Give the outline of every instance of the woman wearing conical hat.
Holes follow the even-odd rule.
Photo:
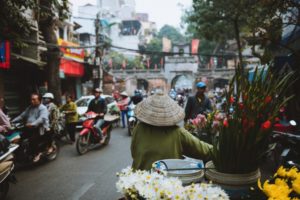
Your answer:
[[[135,110],[136,117],[139,119],[140,123],[137,124],[133,132],[131,147],[131,152],[133,160],[132,167],[135,169],[150,170],[153,162],[163,159],[180,159],[184,155],[199,159],[207,160],[211,159],[212,146],[199,140],[186,130],[177,126],[177,123],[184,119],[184,110],[173,100],[169,96],[161,94],[154,94],[138,104]]]

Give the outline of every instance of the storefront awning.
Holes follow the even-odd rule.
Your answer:
[[[64,72],[65,76],[78,77],[82,77],[84,74],[84,65],[75,61],[69,60],[62,58],[61,57],[60,70],[62,70]]]

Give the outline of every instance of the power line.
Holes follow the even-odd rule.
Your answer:
[[[115,49],[123,50],[131,52],[134,52],[145,55],[153,55],[155,54],[163,56],[182,55],[198,56],[211,57],[222,57],[227,56],[229,55],[221,54],[215,54],[189,53],[171,52],[153,51],[149,51],[145,50],[143,51],[136,49],[132,49],[124,47],[113,45],[109,44],[108,47]],[[21,40],[25,43],[33,45],[49,47],[65,48],[72,49],[86,49],[99,47],[103,47],[107,45],[107,44],[92,45],[80,46],[71,46],[61,45],[50,43],[39,43],[34,41],[28,40]],[[256,56],[245,55],[247,56],[242,56],[246,58],[252,58]]]

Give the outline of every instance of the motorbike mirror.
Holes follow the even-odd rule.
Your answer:
[[[292,120],[288,123],[290,123],[290,125],[295,126],[297,125],[296,121]]]

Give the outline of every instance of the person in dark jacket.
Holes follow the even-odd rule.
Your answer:
[[[206,84],[203,82],[199,82],[196,84],[197,90],[196,95],[188,98],[188,100],[185,109],[185,117],[184,119],[185,123],[188,119],[192,119],[196,117],[197,117],[198,114],[204,114],[212,111],[212,108],[211,103],[208,97],[206,97],[205,92],[206,88]]]
[[[130,105],[132,102],[135,106],[136,105],[143,100],[143,98],[142,93],[138,90],[136,89],[134,92],[134,97],[133,95],[130,99],[130,101],[128,105]]]
[[[102,133],[101,127],[104,123],[104,116],[107,111],[107,106],[104,98],[101,98],[102,89],[97,88],[95,89],[94,90],[94,94],[95,98],[89,103],[87,112],[91,112],[90,111],[94,112],[98,114],[98,119],[95,124],[95,128],[96,128],[99,134],[99,135],[102,139],[101,142],[104,141],[105,138],[102,138]]]

